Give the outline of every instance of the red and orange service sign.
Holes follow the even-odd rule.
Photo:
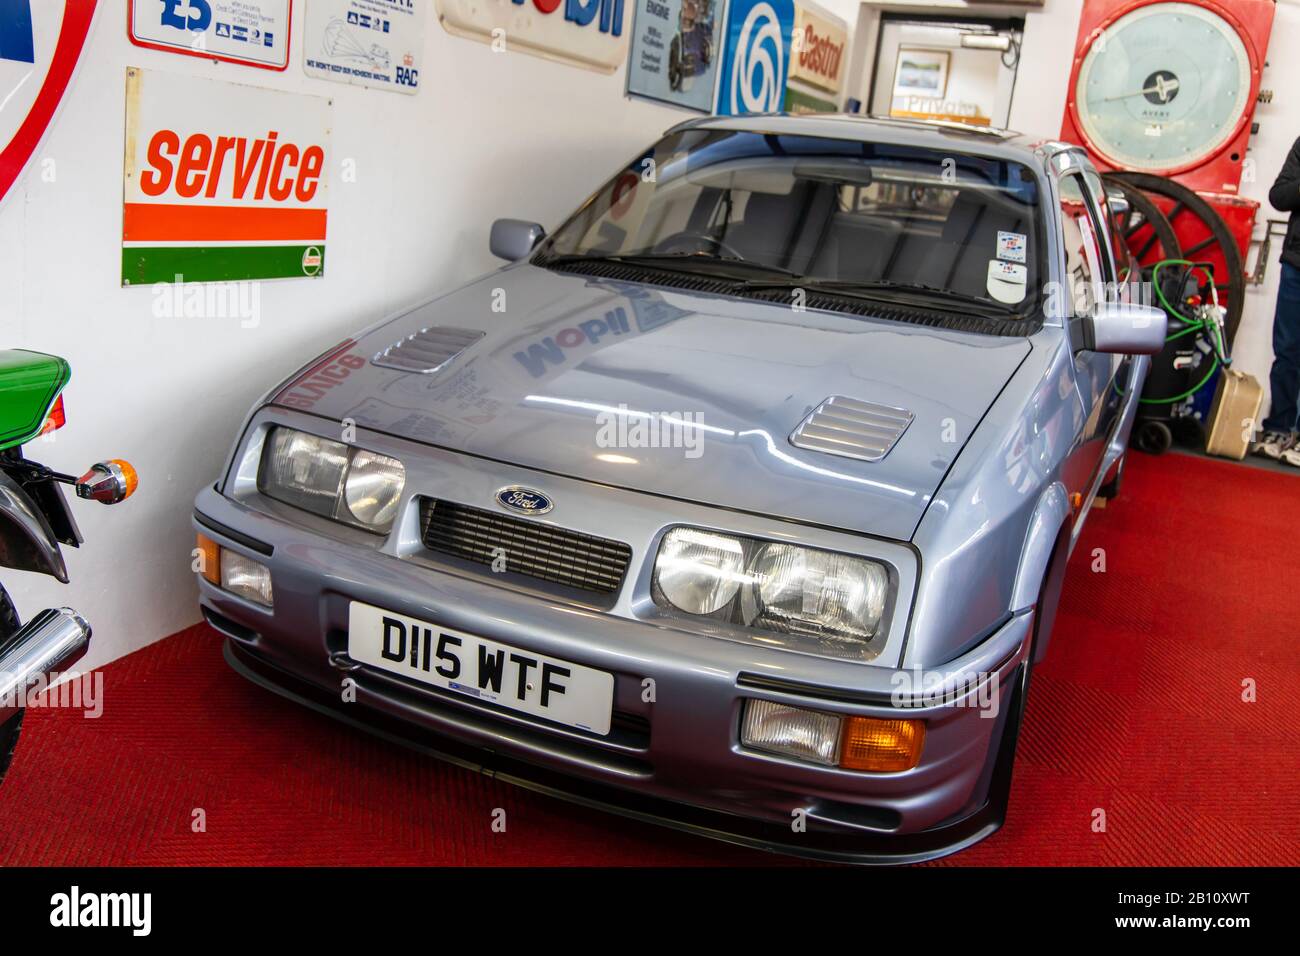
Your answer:
[[[329,166],[330,103],[328,99],[191,77],[157,73],[132,67],[127,69],[122,272],[123,286],[178,281],[196,282],[319,276],[323,274],[327,215],[327,173]]]

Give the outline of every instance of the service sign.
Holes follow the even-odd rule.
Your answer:
[[[632,24],[626,90],[631,94],[706,113],[711,110],[717,67],[717,41],[721,36],[725,0],[643,0],[634,7]]]
[[[821,14],[804,5],[797,5],[796,10],[793,52],[790,69],[790,79],[800,81],[836,94],[841,88],[847,42],[847,28],[843,22]]]
[[[410,94],[418,92],[420,78],[420,62],[424,45],[427,3],[422,0],[312,0],[306,5],[303,47],[304,69],[309,76]]]
[[[782,108],[789,70],[795,14],[793,0],[730,0],[727,21],[725,52],[715,112],[721,115],[780,112]]]
[[[96,7],[94,0],[0,0],[0,200],[4,196],[26,166],[52,123],[78,62]]]
[[[440,22],[449,33],[486,42],[505,52],[523,51],[557,61],[611,74],[624,62],[627,51],[627,38],[625,28],[625,0],[436,0]]]
[[[331,107],[328,99],[130,67],[126,79],[122,285],[222,281],[321,276],[324,272]]]
[[[291,22],[291,0],[128,0],[128,30],[131,41],[138,46],[281,71],[288,68]]]

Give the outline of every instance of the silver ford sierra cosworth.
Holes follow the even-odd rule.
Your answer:
[[[1002,131],[854,116],[703,118],[677,126],[621,169],[549,236],[536,222],[496,220],[489,243],[506,266],[355,334],[268,392],[243,424],[225,469],[195,500],[201,608],[235,669],[264,687],[445,759],[584,804],[750,846],[827,860],[910,863],[952,853],[993,833],[1003,822],[1033,665],[1046,654],[1067,560],[1095,498],[1114,496],[1149,356],[1163,346],[1166,316],[1126,280],[1133,265],[1115,225],[1119,207],[1080,148]]]

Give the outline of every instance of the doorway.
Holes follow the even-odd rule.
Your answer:
[[[1008,124],[1025,21],[1017,19],[960,18],[884,12],[881,16],[867,110],[870,115],[953,121],[982,126],[1004,127]]]

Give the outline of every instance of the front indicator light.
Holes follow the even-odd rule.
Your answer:
[[[195,569],[203,578],[214,585],[221,586],[220,549],[217,543],[203,534],[197,534],[195,557],[198,563]]]
[[[840,736],[840,717],[764,700],[747,700],[741,732],[741,742],[752,749],[773,753],[827,766],[836,766]]]
[[[270,608],[273,602],[271,577],[269,569],[264,565],[228,549],[220,548],[220,572],[221,586],[224,590],[257,604]]]
[[[924,743],[925,727],[923,720],[887,719],[853,716],[845,719],[841,738],[839,766],[845,769],[875,772],[899,772],[909,770],[918,764]]]
[[[835,715],[765,700],[749,699],[745,703],[740,735],[742,745],[751,749],[793,758],[801,761],[848,770],[887,773],[911,770],[919,761],[925,738],[924,721]]]

